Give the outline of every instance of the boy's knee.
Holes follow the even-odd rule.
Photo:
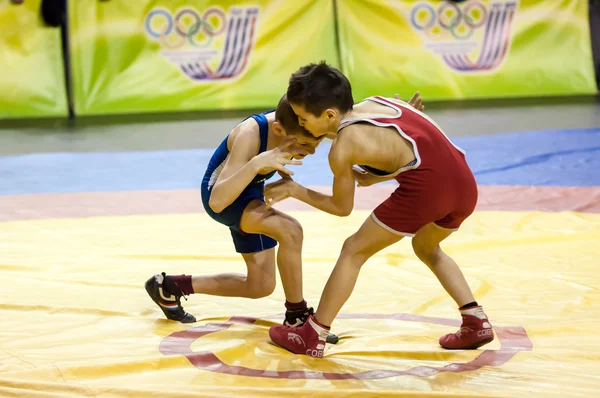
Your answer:
[[[300,223],[296,220],[292,218],[282,220],[278,229],[276,232],[277,237],[276,235],[275,239],[281,244],[296,245],[301,245],[303,241],[303,229]]]
[[[423,262],[427,265],[430,266],[434,265],[439,254],[438,250],[441,250],[439,245],[433,245],[423,239],[419,239],[417,236],[412,239],[412,244],[413,250],[416,256]]]
[[[266,278],[266,279],[255,281],[249,281],[250,285],[248,297],[253,299],[257,299],[269,296],[273,293],[274,289],[275,291],[276,282],[275,278]]]
[[[374,254],[369,248],[364,246],[356,234],[354,234],[345,240],[342,249],[340,256],[341,257],[351,258],[362,264],[373,254]]]

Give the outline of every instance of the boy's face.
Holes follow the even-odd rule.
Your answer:
[[[327,111],[323,112],[323,114],[318,117],[307,111],[303,106],[296,104],[290,104],[295,113],[298,117],[298,121],[299,125],[303,127],[310,132],[313,136],[317,137],[321,137],[325,136],[329,131],[330,133],[332,128],[331,123],[331,119],[329,116]]]
[[[294,137],[296,140],[295,146],[296,145],[300,147],[308,154],[314,154],[317,147],[323,140],[326,137],[324,136],[318,138],[308,134],[304,133],[295,133],[297,134],[291,133],[293,134],[285,134],[290,137]],[[307,154],[298,154],[293,156],[296,159],[303,159]]]

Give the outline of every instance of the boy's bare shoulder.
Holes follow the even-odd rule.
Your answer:
[[[252,118],[248,118],[236,126],[231,132],[229,136],[228,147],[232,150],[235,142],[237,148],[244,147],[249,150],[251,149],[254,154],[257,155],[260,148],[260,129],[258,123]]]
[[[355,124],[353,124],[346,127],[338,133],[337,137],[333,142],[329,154],[329,161],[340,161],[349,160],[352,156],[357,145],[360,132],[360,127]]]
[[[338,133],[336,138],[333,142],[332,149],[337,148],[337,150],[343,150],[345,151],[352,148],[360,143],[361,137],[366,126],[365,124],[361,123],[355,123],[349,125],[345,127]]]

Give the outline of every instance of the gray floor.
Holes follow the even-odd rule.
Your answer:
[[[168,150],[216,147],[227,133],[244,117],[251,113],[239,111],[209,115],[204,114],[200,120],[198,115],[164,115],[159,117],[167,120],[158,120],[156,116],[140,115],[85,119],[69,123],[65,120],[43,121],[3,121],[0,125],[0,156],[34,153],[63,152],[98,152]],[[449,136],[462,136],[494,134],[540,130],[600,127],[600,98],[582,99],[563,99],[557,103],[545,103],[541,100],[504,101],[498,104],[469,103],[451,104],[432,104],[425,111],[441,125]]]

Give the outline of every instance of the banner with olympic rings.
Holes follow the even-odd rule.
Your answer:
[[[352,83],[356,100],[372,95],[391,95],[398,92],[404,97],[410,97],[415,90],[420,90],[425,99],[495,98],[504,97],[529,97],[596,93],[588,17],[588,0],[471,0],[459,3],[429,0],[346,0],[338,2],[339,27],[342,66]]]
[[[69,3],[70,44],[75,113],[81,115],[194,110],[253,109],[273,108],[286,89],[289,75],[303,65],[323,58],[336,66],[337,58],[332,0],[288,1],[258,0],[148,0],[99,2],[95,0],[79,0]]]
[[[68,116],[67,94],[65,84],[61,45],[61,33],[59,28],[45,27],[39,13],[41,0],[32,0],[19,4],[12,4],[7,0],[0,0],[0,119],[34,117]]]

